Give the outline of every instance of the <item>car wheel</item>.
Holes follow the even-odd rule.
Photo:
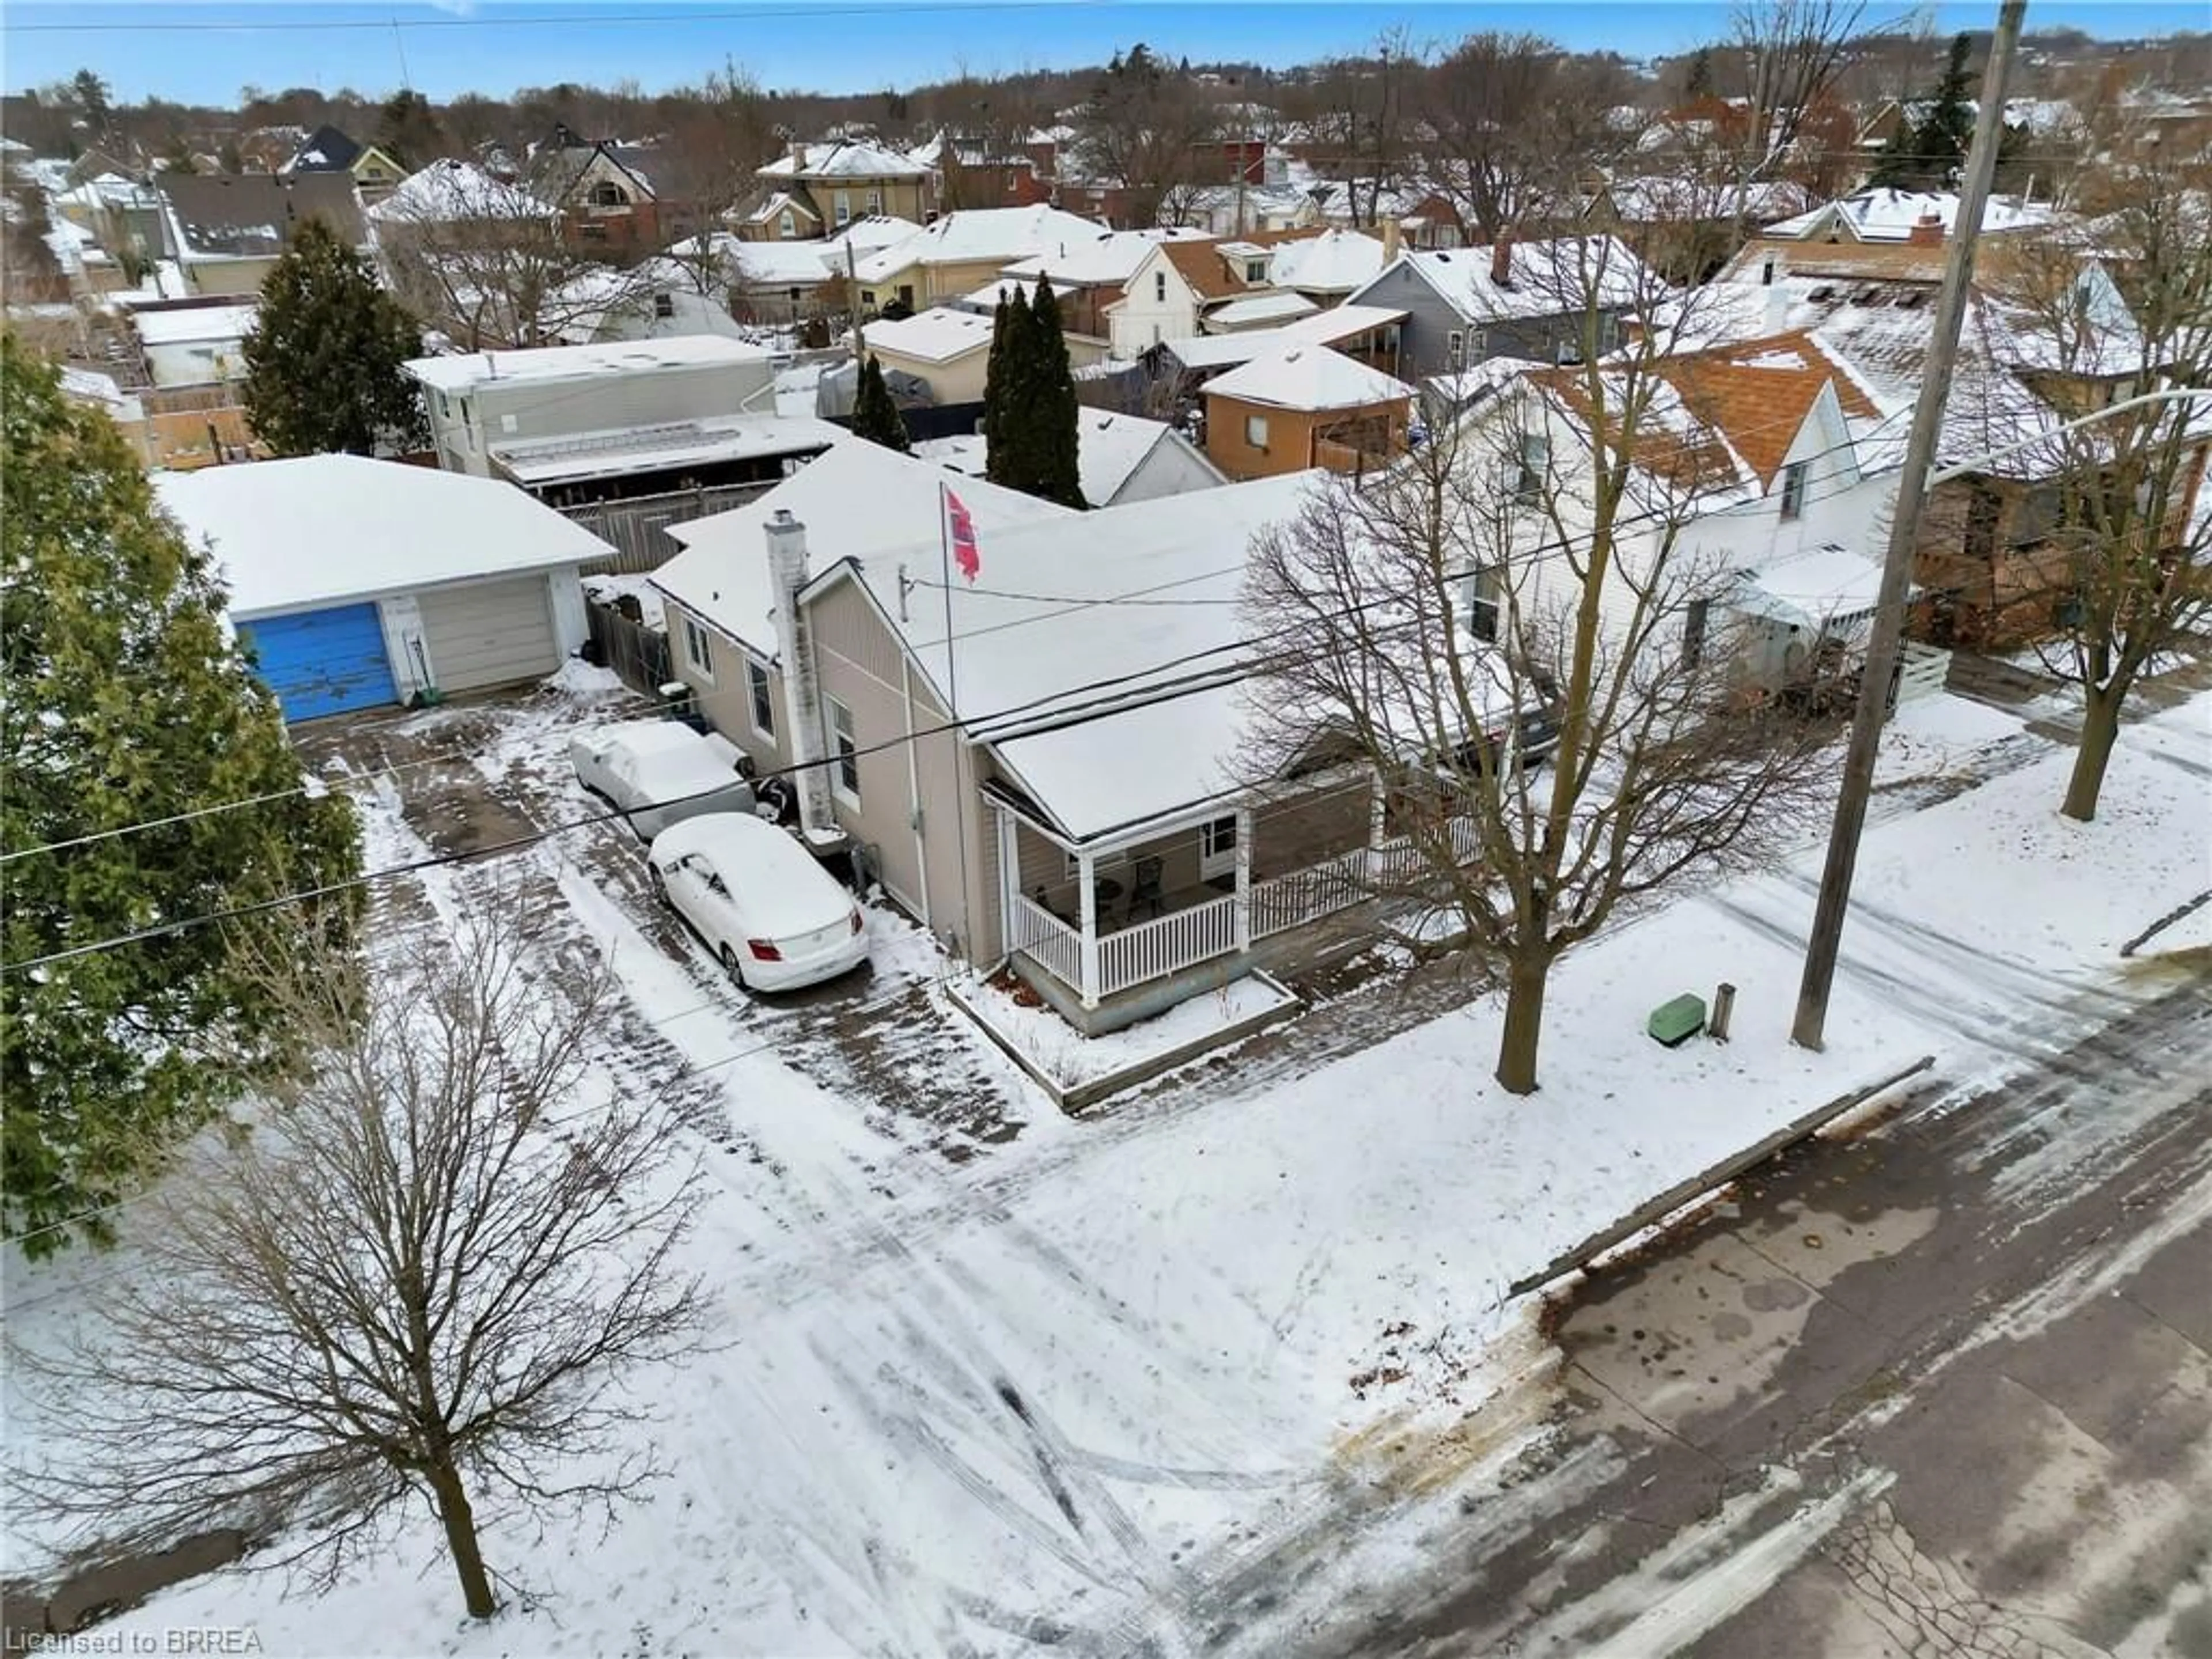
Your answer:
[[[737,954],[731,945],[726,944],[721,946],[720,954],[723,964],[732,978],[740,987],[750,989]]]

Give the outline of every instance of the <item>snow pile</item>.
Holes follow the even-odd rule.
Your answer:
[[[573,697],[593,700],[627,693],[628,689],[613,670],[606,666],[587,664],[580,658],[572,657],[543,683],[549,688]]]

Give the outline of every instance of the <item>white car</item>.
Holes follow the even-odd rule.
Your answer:
[[[869,955],[865,916],[853,897],[792,835],[757,817],[720,812],[690,818],[660,833],[649,848],[651,878],[656,890],[693,927],[738,981],[751,991],[782,991],[824,981],[859,966]]]
[[[611,801],[641,836],[648,841],[674,823],[708,813],[750,813],[757,804],[753,787],[735,770],[739,751],[725,739],[708,738],[675,720],[646,720],[619,722],[570,738],[568,753],[580,783]]]

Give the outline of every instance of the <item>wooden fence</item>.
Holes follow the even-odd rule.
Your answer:
[[[590,639],[596,659],[613,669],[628,686],[657,699],[659,687],[675,679],[667,634],[623,614],[614,605],[587,599],[586,608]]]
[[[746,483],[706,487],[660,495],[573,506],[559,509],[564,515],[613,546],[615,555],[588,568],[586,574],[643,574],[660,567],[678,551],[677,544],[664,533],[666,526],[734,509],[760,497],[781,480],[766,480]]]

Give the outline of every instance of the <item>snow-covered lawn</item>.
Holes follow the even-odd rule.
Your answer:
[[[1869,832],[1824,1054],[1785,1042],[1819,849],[1778,872],[1662,908],[1568,956],[1555,974],[1540,1095],[1512,1099],[1489,1081],[1500,1010],[1492,1000],[1268,1086],[1239,1086],[1235,1062],[1079,1122],[1042,1109],[1018,1140],[960,1164],[921,1151],[911,1128],[810,1080],[728,989],[673,955],[556,840],[525,856],[612,963],[644,1035],[605,1060],[641,1087],[708,1079],[723,1127],[696,1148],[718,1192],[690,1254],[718,1289],[714,1352],[633,1379],[670,1475],[603,1535],[561,1525],[490,1535],[489,1559],[530,1592],[491,1626],[468,1627],[425,1515],[390,1553],[319,1597],[236,1570],[185,1585],[117,1621],[124,1634],[191,1625],[250,1626],[267,1652],[312,1654],[1183,1654],[1213,1633],[1224,1651],[1292,1652],[1302,1596],[1322,1595],[1355,1516],[1365,1567],[1428,1547],[1392,1505],[1408,1487],[1465,1478],[1472,1454],[1443,1455],[1438,1436],[1492,1385],[1484,1347],[1523,1316],[1503,1286],[1643,1200],[1818,1103],[1929,1053],[1955,1082],[2019,1066],[2139,994],[2118,970],[2118,946],[2206,884],[2209,700],[2129,729],[2094,826],[2058,820],[2063,752]],[[1732,1042],[1661,1049],[1642,1034],[1653,1004],[1726,979],[1740,988]],[[1934,770],[2019,725],[1943,701],[1911,727]],[[75,1303],[64,1296],[9,1318],[28,1340]],[[437,902],[460,902],[489,866],[459,866]],[[9,1300],[61,1280],[10,1265]],[[911,937],[885,942],[915,973],[922,956]],[[1249,1583],[1280,1604],[1254,1617]]]
[[[965,977],[947,982],[948,994],[998,1039],[1063,1091],[1150,1074],[1166,1058],[1229,1039],[1224,1036],[1297,1008],[1297,998],[1264,976],[1251,974],[1118,1031],[1086,1038],[1032,994],[1025,1000],[998,985]]]

